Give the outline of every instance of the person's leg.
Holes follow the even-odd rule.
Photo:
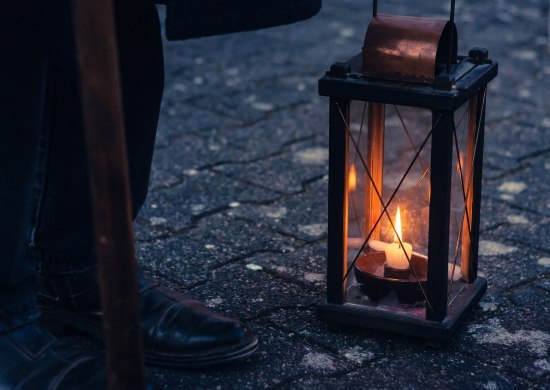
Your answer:
[[[39,316],[36,304],[36,272],[35,265],[26,253],[31,237],[31,220],[34,210],[39,171],[37,167],[41,130],[45,99],[47,65],[45,59],[38,58],[0,59],[0,127],[0,333],[34,321]]]
[[[37,250],[41,253],[39,302],[44,312],[43,324],[65,323],[97,336],[101,335],[101,319],[90,207],[89,189],[76,72],[59,69],[55,73],[52,126],[53,134],[44,195],[40,210],[35,242]],[[139,280],[142,324],[146,362],[161,365],[184,367],[212,365],[246,357],[256,350],[257,340],[246,327],[236,320],[221,316],[208,310],[199,302],[191,300],[176,292],[160,286],[154,281],[140,274]],[[145,0],[130,7],[118,7],[117,24],[119,35],[120,63],[132,199],[134,214],[138,212],[146,197],[155,136],[163,88],[163,60],[159,21],[152,1]]]
[[[56,66],[53,70],[54,90],[52,113],[52,135],[45,187],[36,230],[35,245],[42,253],[41,269],[47,272],[78,272],[95,267],[94,243],[85,145],[76,64],[69,63]],[[151,2],[148,7],[138,6],[119,9],[119,56],[126,128],[132,203],[135,216],[144,202],[147,192],[156,131],[163,89],[163,56],[158,18]]]
[[[48,65],[46,59],[31,55],[20,56],[15,54],[0,58],[0,305],[0,389],[33,389],[40,388],[63,389],[71,388],[88,389],[104,388],[106,383],[104,364],[100,357],[83,354],[63,344],[35,323],[39,313],[36,303],[36,265],[26,252],[32,239],[31,225],[42,181],[41,162],[47,149],[47,137],[43,136],[44,121],[47,117]]]

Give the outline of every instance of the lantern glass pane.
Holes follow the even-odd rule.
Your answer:
[[[449,285],[448,292],[450,305],[469,279],[469,274],[470,263],[473,256],[471,243],[472,219],[473,212],[472,207],[474,185],[473,184],[473,157],[476,150],[477,140],[477,128],[475,106],[475,99],[457,110],[454,115],[453,154],[453,167],[452,176],[449,242]]]
[[[347,302],[393,310],[421,317],[425,317],[425,283],[427,267],[429,221],[431,136],[432,122],[431,111],[424,109],[365,102],[352,102],[350,107],[348,136],[349,144],[347,183],[348,208],[347,225],[347,276],[346,280]],[[392,270],[386,271],[384,265],[391,263],[397,269],[408,268],[408,276],[391,274]]]

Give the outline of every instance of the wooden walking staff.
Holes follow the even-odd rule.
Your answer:
[[[117,49],[112,0],[73,0],[73,11],[76,43],[82,95],[83,114],[89,165],[92,204],[98,262],[103,319],[103,326],[108,374],[109,389],[145,389],[145,374],[143,364],[143,352],[139,320],[136,268],[133,231],[131,223],[131,211],[123,113],[120,86]]]

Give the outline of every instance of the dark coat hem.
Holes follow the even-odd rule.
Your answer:
[[[243,31],[247,31],[287,24],[310,18],[319,12],[321,8],[321,0],[237,0],[231,1],[219,0],[188,1],[184,0],[167,0],[167,14],[165,23],[166,29],[166,36],[168,40],[181,40]]]

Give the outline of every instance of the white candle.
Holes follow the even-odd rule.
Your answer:
[[[403,243],[405,251],[403,249],[398,243],[391,243],[384,248],[386,259],[386,264],[390,267],[394,269],[405,269],[409,268],[409,263],[408,259],[410,259],[412,255],[412,245],[408,243]]]
[[[388,267],[395,269],[405,269],[409,268],[409,261],[412,255],[412,245],[403,241],[402,235],[400,211],[399,206],[396,213],[396,218],[395,227],[396,233],[394,236],[394,243],[388,245],[384,248],[386,259],[386,263]],[[400,240],[403,245],[402,247],[399,242]]]

